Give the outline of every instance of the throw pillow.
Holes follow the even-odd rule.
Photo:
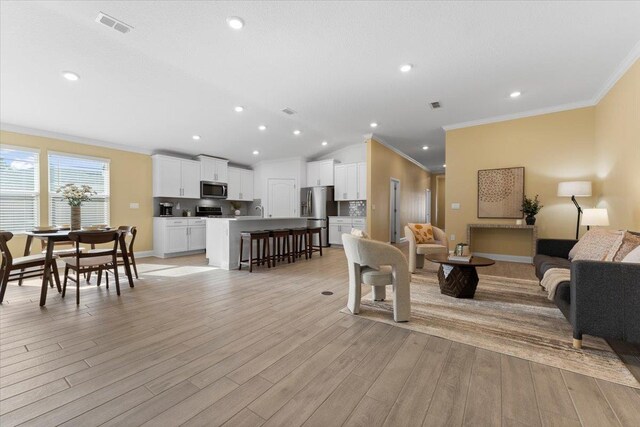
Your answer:
[[[368,239],[370,238],[367,232],[363,230],[352,228],[350,234],[357,237],[361,238]]]
[[[637,247],[627,254],[621,262],[626,263],[640,263],[640,246]]]
[[[430,223],[426,224],[419,224],[409,223],[408,225],[414,235],[417,244],[422,244],[431,243],[435,241],[432,225]]]
[[[618,231],[597,229],[588,231],[576,244],[572,249],[569,255],[573,261],[578,260],[611,261],[620,247],[624,236],[624,231]]]
[[[625,232],[622,243],[618,250],[613,259],[614,262],[618,262],[623,260],[628,254],[636,248],[640,246],[640,236],[627,232]]]

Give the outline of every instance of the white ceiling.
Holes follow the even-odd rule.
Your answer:
[[[0,122],[150,150],[169,150],[189,154],[208,153],[249,165],[259,160],[298,156],[312,157],[363,140],[371,121],[379,122],[376,135],[435,171],[444,163],[444,133],[442,126],[570,104],[589,105],[640,41],[640,2],[403,2],[222,2],[118,1],[1,1]],[[125,36],[94,21],[100,10],[136,28]],[[234,14],[243,18],[247,26],[241,31],[230,30],[224,19]],[[60,77],[63,70],[72,70],[82,77],[74,84]],[[412,63],[416,67],[406,75],[397,70],[402,63]],[[432,112],[427,103],[439,99],[444,108]],[[280,111],[286,105],[299,113],[288,117]],[[523,91],[519,99],[510,99],[510,91]],[[247,108],[242,114],[233,111],[237,104]],[[260,133],[258,124],[267,124],[268,130]],[[193,134],[203,135],[200,141],[191,140]],[[300,137],[292,134],[294,129],[302,130]]]

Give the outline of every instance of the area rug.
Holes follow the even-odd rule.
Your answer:
[[[392,294],[389,289],[387,293],[388,299],[382,302],[373,302],[370,295],[362,296],[360,316],[385,323],[547,365],[640,389],[640,385],[609,345],[602,339],[584,335],[582,351],[572,348],[572,328],[558,308],[546,296],[546,292],[541,289],[536,281],[481,275],[474,299],[457,299],[441,294],[436,275],[428,271],[412,275],[411,296],[411,321],[406,323],[395,323],[392,318]]]

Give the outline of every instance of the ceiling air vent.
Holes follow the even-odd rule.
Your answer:
[[[102,12],[97,15],[96,21],[113,29],[121,33],[125,34],[134,28],[133,27]]]
[[[437,109],[441,108],[441,105],[439,101],[434,101],[429,103],[432,109]]]
[[[286,107],[281,110],[281,111],[286,114],[288,115],[292,115],[296,113],[295,111],[288,107]]]

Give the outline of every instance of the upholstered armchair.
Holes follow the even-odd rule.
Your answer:
[[[409,242],[409,270],[411,273],[415,273],[416,268],[424,268],[424,254],[430,254],[443,253],[448,254],[449,250],[447,237],[444,231],[434,226],[432,227],[435,241],[431,243],[418,244],[412,231],[407,225],[404,228],[405,237]]]
[[[347,234],[342,234],[342,240],[348,263],[349,277],[349,291],[347,307],[354,315],[359,313],[361,297],[361,283],[372,286],[373,300],[384,300],[386,296],[386,286],[392,285],[394,296],[393,301],[394,321],[399,322],[409,321],[410,315],[410,276],[406,258],[399,249],[389,244],[362,238]]]

